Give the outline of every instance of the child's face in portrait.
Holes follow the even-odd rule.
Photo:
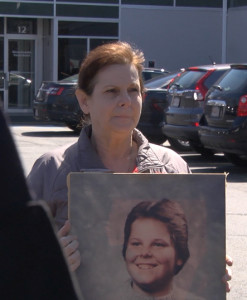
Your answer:
[[[125,259],[128,271],[133,281],[134,288],[144,291],[159,295],[169,291],[171,282],[174,275],[174,270],[176,265],[181,265],[182,261],[176,258],[176,252],[167,227],[166,224],[158,220],[150,218],[141,218],[134,221],[131,227],[131,233],[128,242]]]

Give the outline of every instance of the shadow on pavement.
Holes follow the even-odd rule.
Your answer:
[[[23,136],[36,137],[77,137],[80,135],[72,131],[57,131],[53,130],[55,131],[47,131],[27,132],[23,132],[22,134]]]

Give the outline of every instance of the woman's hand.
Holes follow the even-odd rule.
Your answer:
[[[79,247],[79,243],[76,236],[70,234],[71,226],[70,222],[67,220],[64,225],[58,232],[58,237],[63,249],[64,253],[66,257],[71,271],[75,271],[79,266],[81,262],[81,258],[80,253],[78,247]]]
[[[230,292],[231,287],[229,282],[227,281],[231,280],[232,276],[232,272],[230,266],[232,266],[233,262],[232,258],[230,256],[226,255],[226,273],[223,278],[222,281],[225,283],[226,287],[226,292]]]

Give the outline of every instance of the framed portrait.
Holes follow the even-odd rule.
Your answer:
[[[99,300],[162,299],[195,300],[199,299],[218,300],[226,300],[225,287],[221,280],[225,272],[225,188],[226,174],[122,174],[87,172],[70,173],[68,177],[69,199],[69,216],[74,232],[78,237],[82,263],[76,272],[76,276],[83,296],[85,300]]]

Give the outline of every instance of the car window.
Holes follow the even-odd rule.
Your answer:
[[[207,87],[208,90],[223,74],[227,71],[225,70],[216,70],[209,75],[211,76],[208,76],[205,80],[203,84]]]
[[[157,78],[152,79],[145,83],[145,88],[153,89],[160,88],[164,89],[167,88],[167,87],[171,81],[178,73],[174,73],[169,75],[163,76],[163,75]]]
[[[157,70],[158,71],[152,70],[154,71],[148,70],[143,70],[142,74],[144,82],[145,81],[146,81],[154,78],[160,76],[164,75],[164,72],[167,73],[169,72],[166,71],[163,71],[159,70],[161,71]]]
[[[235,92],[244,94],[247,93],[247,70],[245,69],[231,69],[218,83],[221,88],[226,92]]]
[[[78,79],[78,74],[77,74],[70,76],[64,79],[60,80],[61,84],[62,82],[67,83],[77,83]]]
[[[204,75],[205,75],[206,71],[188,70],[183,73],[182,74],[172,85],[172,88],[175,84],[175,86],[181,89],[194,89],[196,86],[197,81]]]

